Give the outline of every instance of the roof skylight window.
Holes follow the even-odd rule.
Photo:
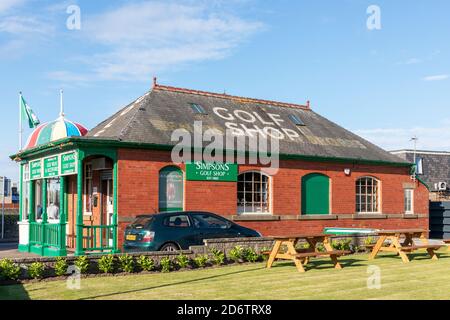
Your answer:
[[[289,118],[295,125],[300,126],[305,126],[305,124],[298,115],[291,114],[290,113]]]
[[[207,113],[203,107],[199,104],[195,103],[190,103],[191,107],[194,112],[194,113],[198,114],[202,114],[206,115]]]

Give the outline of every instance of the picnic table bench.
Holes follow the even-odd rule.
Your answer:
[[[308,263],[310,258],[315,257],[330,257],[333,264],[336,269],[341,269],[342,267],[336,258],[350,253],[350,251],[340,250],[334,250],[331,245],[331,239],[334,235],[319,233],[321,234],[305,234],[286,236],[271,236],[275,242],[271,252],[264,252],[269,255],[267,263],[267,268],[271,268],[276,259],[285,260],[289,260],[294,262],[299,272],[305,272],[304,266]],[[305,240],[309,245],[309,249],[296,249],[295,247],[299,240]],[[325,251],[318,251],[315,246],[319,243],[323,243]],[[282,246],[286,246],[286,252],[281,251]]]
[[[450,250],[450,239],[444,239],[443,242],[447,245],[448,249],[449,252]]]
[[[444,245],[438,244],[430,244],[426,236],[427,230],[419,229],[400,229],[396,230],[379,230],[377,233],[379,237],[368,259],[370,260],[374,259],[380,251],[397,253],[401,258],[404,263],[408,263],[410,260],[407,254],[421,249],[426,249],[428,253],[433,260],[437,260],[439,256],[434,252],[438,250]],[[414,244],[414,238],[418,238],[424,243],[419,245]],[[385,241],[389,241],[389,245],[385,245]],[[403,235],[404,237],[403,242],[400,242]]]

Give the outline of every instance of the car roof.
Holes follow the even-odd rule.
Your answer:
[[[182,214],[186,215],[197,214],[205,214],[218,215],[216,214],[211,212],[201,211],[177,211],[173,212],[163,212],[152,214],[141,214],[136,216],[136,218],[143,217],[160,217],[172,215],[177,215]]]

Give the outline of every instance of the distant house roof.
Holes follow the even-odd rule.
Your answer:
[[[440,182],[446,182],[450,187],[450,152],[444,151],[434,151],[416,150],[416,161],[420,160],[421,173],[419,171],[418,177],[422,179],[431,189],[433,191],[437,191],[436,185]],[[390,151],[394,154],[409,162],[414,162],[414,150],[406,149],[402,150]]]
[[[229,95],[164,86],[155,83],[153,89],[98,125],[87,133],[86,138],[111,139],[125,142],[157,144],[162,145],[175,145],[178,141],[171,141],[171,135],[174,130],[182,128],[192,133],[194,129],[194,121],[202,121],[203,130],[212,129],[225,133],[226,128],[241,130],[266,128],[267,132],[282,137],[279,144],[280,154],[376,161],[391,163],[405,164],[404,160],[384,150],[321,116],[315,112],[308,105],[300,105],[233,96]]]
[[[405,149],[402,149],[398,150],[393,150],[389,152],[396,155],[407,154],[413,154],[414,152],[417,154],[439,155],[446,156],[450,156],[450,151],[441,151],[421,150]]]

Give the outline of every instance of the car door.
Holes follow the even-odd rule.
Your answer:
[[[190,215],[193,220],[193,226],[196,231],[199,244],[203,244],[203,240],[206,239],[224,238],[231,237],[236,237],[236,232],[230,228],[231,224],[227,220],[215,215],[207,213],[197,213]]]
[[[195,245],[197,240],[190,220],[187,214],[172,214],[164,217],[163,222],[163,232],[162,239],[159,240],[162,242],[174,242],[180,245],[182,249],[187,249],[191,245]]]

